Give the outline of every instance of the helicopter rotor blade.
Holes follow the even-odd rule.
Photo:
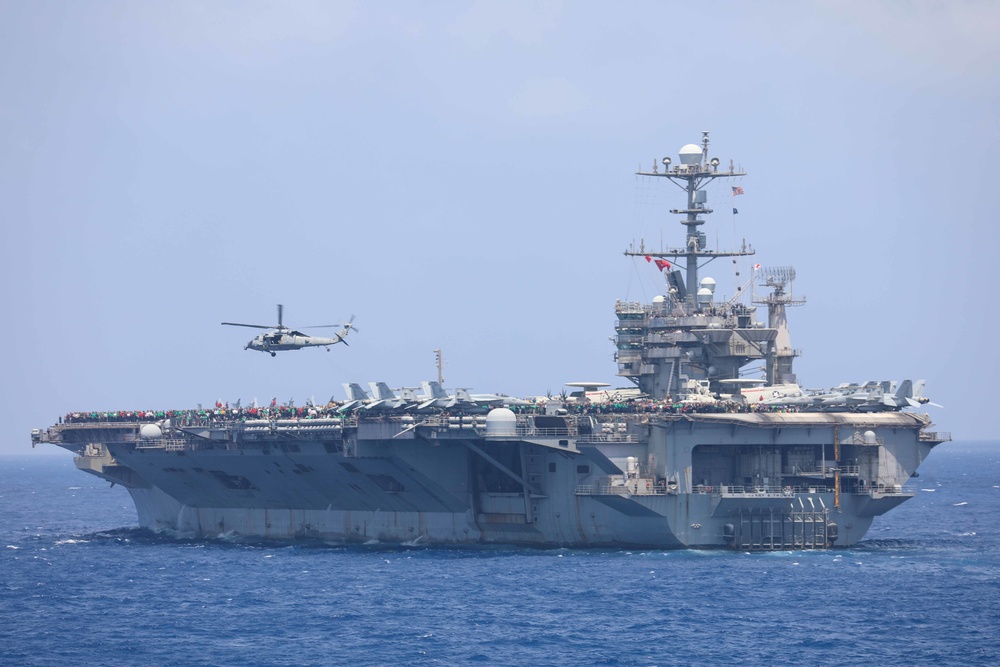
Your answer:
[[[265,329],[272,329],[275,327],[268,325],[264,325],[248,324],[240,323],[222,322],[221,325],[237,326],[248,327],[252,328]]]
[[[356,315],[352,315],[348,322],[338,324],[316,325],[312,325],[307,327],[303,327],[304,329],[319,328],[331,328],[350,329],[358,332],[358,329],[352,325]]]

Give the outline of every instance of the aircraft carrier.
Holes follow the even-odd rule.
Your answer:
[[[682,246],[651,248],[640,242],[624,252],[665,277],[652,303],[616,302],[616,373],[634,386],[600,393],[597,385],[551,400],[517,401],[502,395],[446,394],[437,383],[425,383],[423,392],[390,390],[384,383],[371,383],[371,394],[347,383],[347,401],[303,408],[280,406],[156,412],[72,413],[51,427],[32,431],[33,444],[49,442],[74,452],[78,468],[129,490],[142,528],[181,537],[318,540],[339,543],[440,544],[501,544],[574,547],[727,548],[747,550],[820,549],[856,545],[876,518],[914,495],[904,486],[933,447],[951,437],[931,430],[922,380],[843,385],[824,392],[804,392],[796,382],[785,308],[802,303],[791,293],[792,268],[751,269],[749,282],[731,299],[716,298],[714,279],[699,276],[712,259],[753,256],[753,249],[710,250],[702,227],[709,213],[707,186],[719,179],[739,179],[746,174],[710,156],[707,131],[699,143],[682,147],[677,163],[666,157],[638,176],[680,185],[687,198],[673,211],[687,231]],[[760,382],[740,375],[751,365],[764,369]],[[758,318],[758,305],[766,308],[766,320]]]

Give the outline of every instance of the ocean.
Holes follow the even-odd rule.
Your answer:
[[[448,665],[617,666],[712,665],[1000,665],[1000,442],[956,443],[939,445],[909,485],[918,495],[876,521],[864,542],[853,548],[818,552],[649,551],[492,548],[445,549],[170,540],[139,530],[128,493],[75,469],[69,456],[0,455],[0,665]]]

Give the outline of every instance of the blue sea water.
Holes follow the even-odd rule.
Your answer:
[[[74,468],[69,456],[0,456],[0,665],[574,665],[1000,665],[1000,443],[948,443],[937,448],[909,486],[920,494],[878,520],[862,544],[847,550],[768,553],[487,548],[469,549],[393,548],[166,540],[139,530],[128,493]]]

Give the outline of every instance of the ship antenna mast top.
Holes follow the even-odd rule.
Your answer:
[[[687,228],[684,248],[666,248],[656,252],[646,250],[643,242],[638,249],[633,247],[626,251],[625,255],[636,256],[667,257],[676,259],[685,258],[687,292],[685,300],[691,310],[696,308],[699,261],[710,261],[718,257],[742,256],[755,254],[753,250],[742,249],[738,251],[724,252],[707,250],[706,235],[697,229],[706,222],[698,216],[714,212],[707,205],[707,197],[703,187],[718,178],[729,178],[745,176],[745,172],[737,171],[730,160],[729,170],[719,171],[720,159],[709,157],[709,131],[702,131],[701,146],[689,143],[679,150],[680,164],[672,167],[671,157],[663,157],[661,161],[665,169],[661,173],[655,160],[652,172],[638,171],[637,175],[666,178],[687,192],[687,207],[682,209],[671,209],[671,213],[685,216],[680,222]]]
[[[434,350],[438,375],[438,383],[443,385],[444,381],[443,374],[443,356],[441,348]]]

